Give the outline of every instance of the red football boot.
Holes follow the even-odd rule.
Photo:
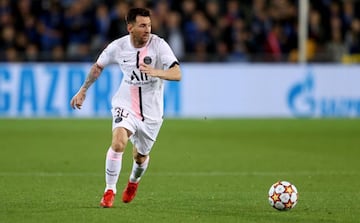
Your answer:
[[[136,183],[128,182],[127,186],[123,192],[122,197],[122,199],[124,203],[128,203],[132,201],[134,198],[135,197],[138,186],[139,183]]]
[[[110,189],[106,191],[103,196],[100,203],[100,206],[106,208],[111,208],[113,205],[114,200],[115,196],[115,192],[114,194],[113,190]]]

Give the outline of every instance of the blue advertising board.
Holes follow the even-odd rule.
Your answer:
[[[193,118],[212,117],[338,117],[360,117],[360,66],[330,65],[313,65],[309,66],[301,65],[279,64],[185,64],[181,65],[183,77],[180,82],[165,81],[165,92],[164,111],[165,117],[189,117]],[[105,69],[100,77],[89,90],[82,110],[73,110],[68,103],[84,81],[90,68],[91,64],[87,63],[26,63],[8,64],[2,63],[0,67],[0,117],[4,118],[9,117],[110,117],[111,99],[121,82],[122,74],[119,68],[115,66],[111,66]]]

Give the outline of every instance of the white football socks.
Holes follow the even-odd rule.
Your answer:
[[[109,190],[109,189],[113,190],[114,193],[116,193],[116,184],[118,180],[120,174],[122,163],[122,158],[123,152],[117,152],[113,151],[111,147],[108,150],[106,158],[105,175],[106,186],[105,191]]]
[[[131,174],[129,180],[130,182],[137,183],[140,181],[141,177],[145,172],[148,166],[149,162],[150,156],[147,156],[146,160],[140,165],[134,161],[133,160],[133,165]]]

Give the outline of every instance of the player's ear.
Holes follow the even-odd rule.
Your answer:
[[[127,25],[127,30],[130,34],[132,30],[132,26],[129,22]]]

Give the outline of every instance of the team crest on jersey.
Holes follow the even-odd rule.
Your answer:
[[[151,57],[147,56],[145,58],[144,56],[143,62],[148,65],[152,63],[152,61]]]

